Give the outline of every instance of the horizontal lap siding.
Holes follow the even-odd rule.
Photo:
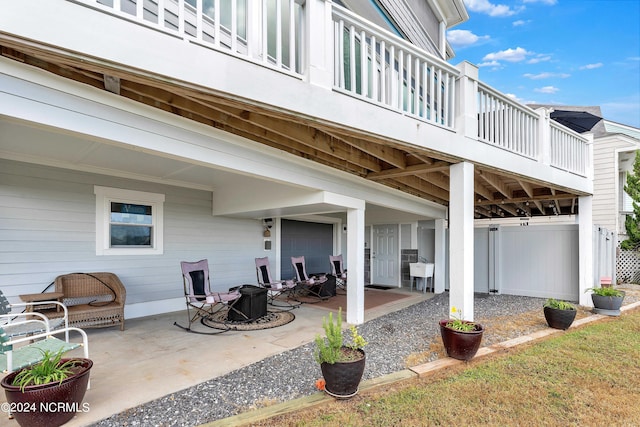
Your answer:
[[[612,231],[616,231],[616,226],[618,207],[618,192],[616,188],[616,176],[618,172],[617,156],[616,149],[629,146],[626,143],[622,144],[620,142],[605,140],[597,140],[594,146],[594,191],[592,211],[593,219],[593,223]]]
[[[261,224],[257,221],[214,217],[211,213],[211,192],[194,190],[8,161],[0,159],[0,285],[4,293],[15,301],[18,294],[41,292],[59,275],[74,272],[109,271],[118,275],[127,288],[127,304],[182,297],[182,282],[179,263],[183,260],[193,261],[208,257],[214,289],[221,290],[244,283],[255,283],[254,257],[263,256]],[[165,194],[164,215],[164,254],[151,256],[95,256],[95,204],[94,185]]]

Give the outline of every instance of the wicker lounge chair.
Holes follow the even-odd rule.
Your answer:
[[[68,309],[69,325],[84,328],[96,328],[120,325],[120,330],[124,330],[125,319],[124,314],[124,309],[126,297],[126,289],[116,274],[106,272],[97,272],[93,273],[74,273],[58,276],[55,280],[55,291],[64,294],[62,301]],[[49,318],[57,316],[48,314]]]

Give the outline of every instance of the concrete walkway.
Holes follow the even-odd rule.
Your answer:
[[[87,391],[84,401],[88,406],[87,412],[79,412],[65,427],[87,426],[115,414],[215,378],[268,357],[311,342],[318,333],[322,333],[322,317],[327,316],[328,311],[309,303],[293,310],[295,321],[276,328],[244,332],[232,331],[213,336],[189,333],[173,325],[174,321],[185,323],[186,311],[128,320],[125,324],[125,332],[116,328],[86,329],[89,339],[89,357],[95,362],[91,372],[91,388]],[[365,312],[365,321],[379,316],[419,302],[434,295],[411,292],[410,297],[374,308]],[[0,427],[18,425],[16,421],[0,415]],[[385,292],[410,292],[403,289],[393,289]],[[69,355],[83,356],[76,350]],[[2,392],[0,402],[7,402]]]

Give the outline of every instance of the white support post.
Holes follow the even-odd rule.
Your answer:
[[[450,280],[450,311],[454,307],[459,311],[456,315],[463,319],[472,321],[474,317],[474,164],[466,162],[450,165],[450,206],[449,210],[450,260],[449,274]]]
[[[547,165],[551,165],[551,142],[550,115],[550,111],[545,108],[540,108],[536,110],[539,116],[538,138],[539,150],[539,159],[542,164]]]
[[[434,293],[438,294],[445,292],[446,280],[446,219],[435,219],[435,248],[434,261],[435,265],[434,274]]]
[[[590,295],[586,290],[594,286],[593,267],[593,242],[592,229],[593,225],[592,220],[592,202],[593,196],[583,196],[579,198],[579,213],[578,217],[579,237],[579,304],[588,307],[592,307],[593,305]]]
[[[455,122],[460,133],[469,138],[478,139],[478,117],[477,92],[478,68],[474,65],[465,61],[456,66],[461,73],[457,83],[458,88],[454,91],[456,98],[456,104],[460,107],[455,118]]]
[[[347,255],[348,275],[347,298],[347,316],[346,320],[348,324],[358,325],[364,323],[364,260],[365,246],[364,231],[365,227],[364,208],[350,208],[347,212]]]
[[[305,52],[307,53],[307,70],[305,74],[306,79],[309,83],[329,89],[333,88],[333,69],[334,33],[332,17],[332,5],[330,1],[322,0],[307,0],[306,5],[306,23],[304,31]]]

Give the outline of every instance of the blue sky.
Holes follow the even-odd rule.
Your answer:
[[[606,119],[640,128],[640,0],[463,0],[470,16],[468,21],[448,30],[448,40],[457,54],[450,63],[456,64],[466,60],[478,66],[481,81],[523,103],[600,106]]]

